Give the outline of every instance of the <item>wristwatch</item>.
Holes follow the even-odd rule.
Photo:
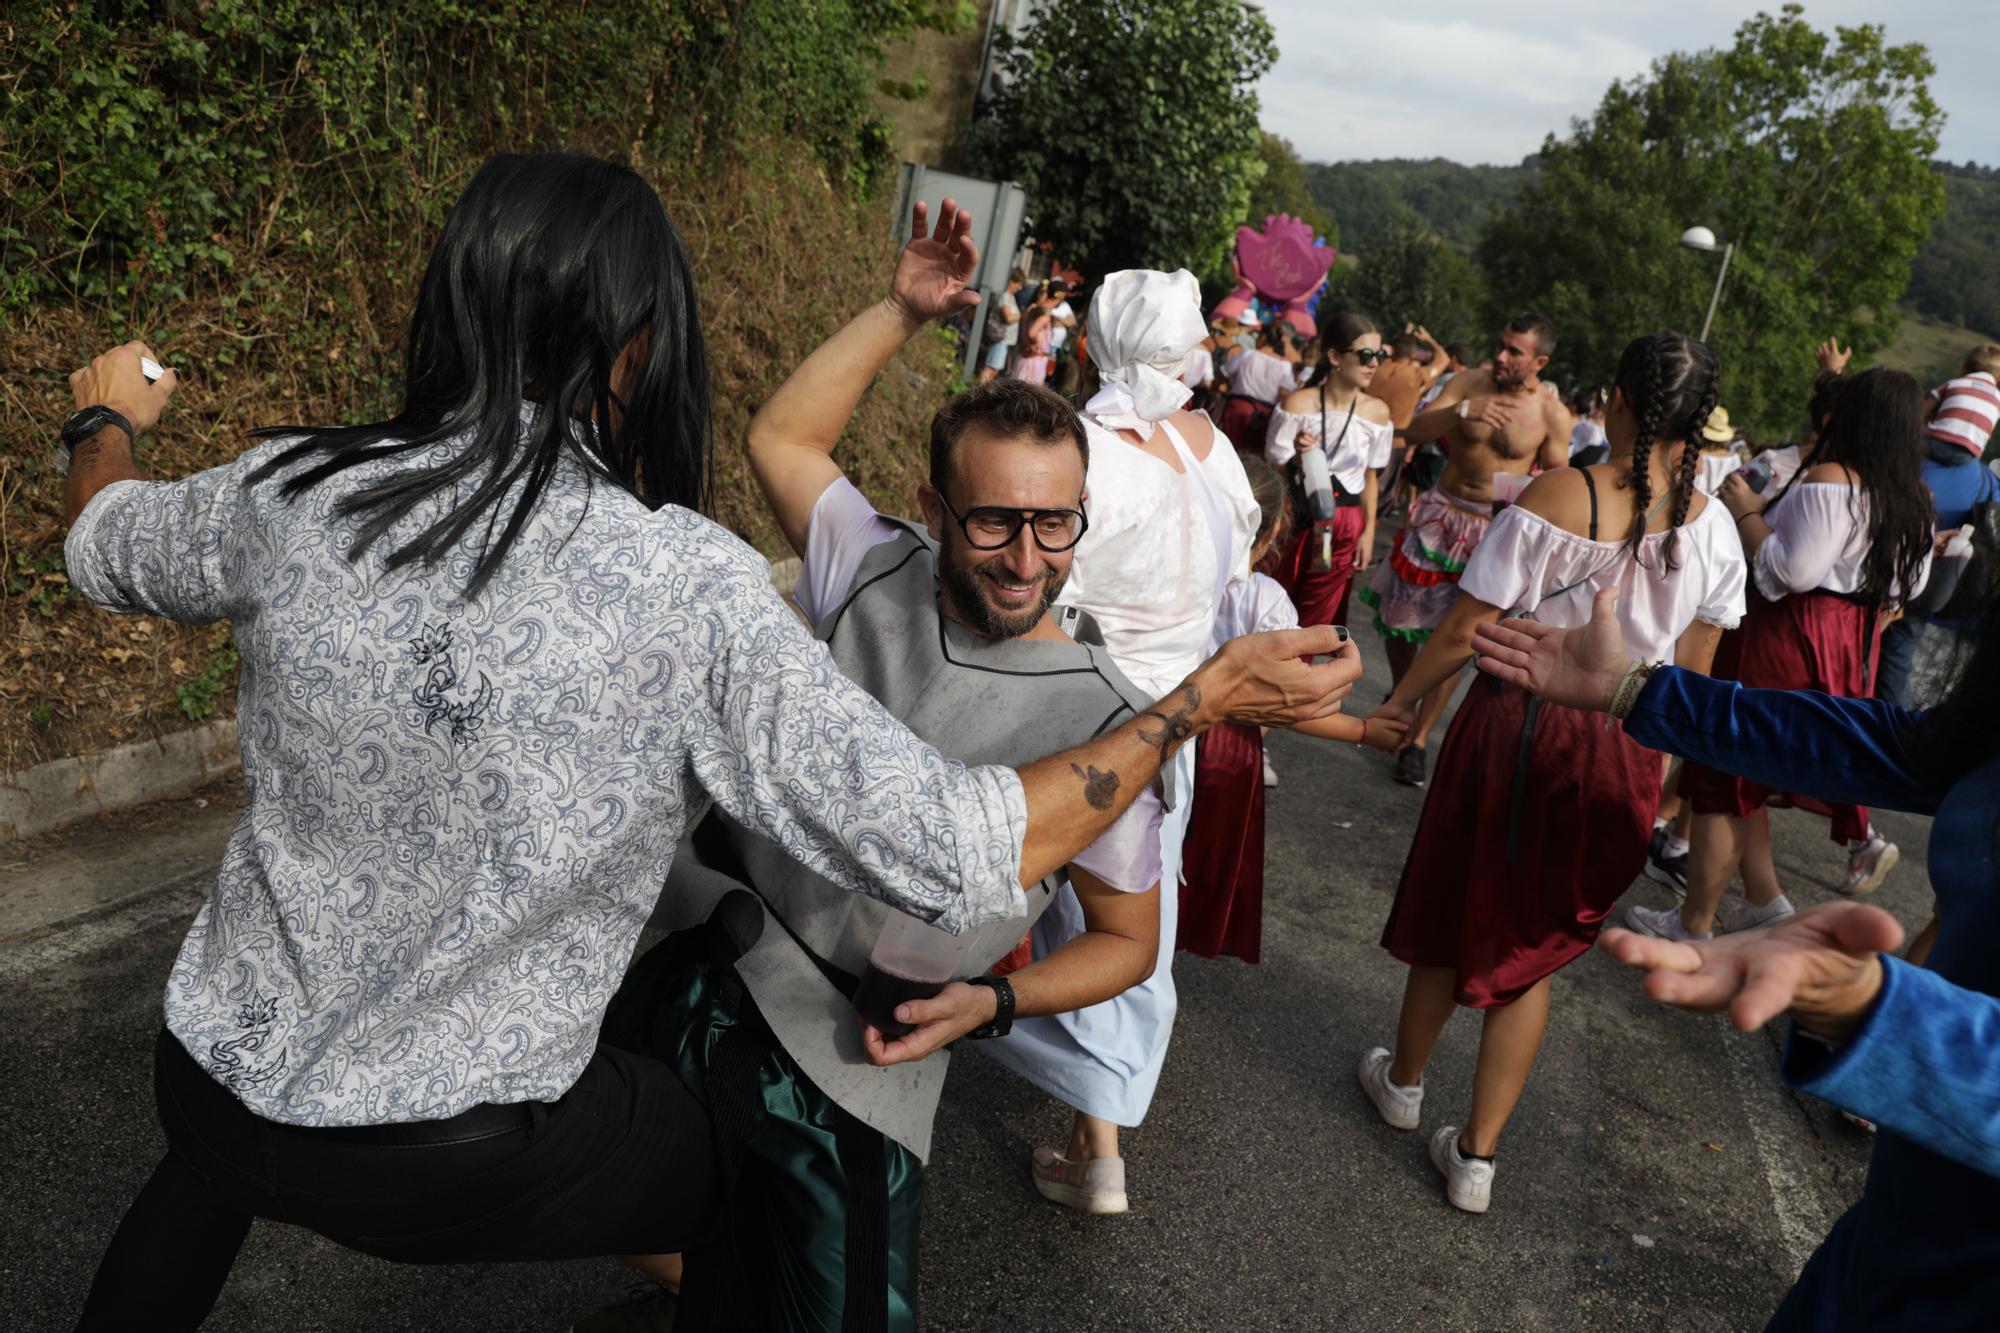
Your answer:
[[[966,984],[990,988],[995,992],[996,1014],[991,1022],[965,1034],[968,1039],[981,1040],[1005,1036],[1011,1031],[1016,1004],[1015,994],[1010,982],[1004,976],[980,975],[966,979]]]
[[[92,437],[107,427],[115,426],[124,431],[133,447],[136,447],[136,434],[129,420],[112,408],[102,405],[93,405],[80,409],[65,419],[60,430],[61,446],[56,450],[55,459],[58,473],[68,476],[73,448],[79,443]]]

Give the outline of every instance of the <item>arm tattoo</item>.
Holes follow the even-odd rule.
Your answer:
[[[1193,733],[1194,727],[1190,719],[1201,703],[1201,694],[1198,686],[1188,685],[1177,692],[1183,701],[1170,712],[1159,711],[1159,706],[1140,715],[1142,720],[1138,733],[1141,740],[1160,750],[1163,760],[1168,757]]]
[[[1120,780],[1115,772],[1100,770],[1093,765],[1086,768],[1073,763],[1069,766],[1075,774],[1084,781],[1084,798],[1093,809],[1100,811],[1108,810],[1113,806]]]

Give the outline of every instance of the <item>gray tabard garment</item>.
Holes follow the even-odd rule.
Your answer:
[[[862,561],[847,602],[818,629],[841,670],[939,751],[970,763],[1018,766],[1094,737],[1146,709],[1153,700],[1124,678],[1098,643],[982,639],[940,615],[934,548],[924,535],[906,526],[904,534],[875,546]],[[725,925],[745,949],[736,969],[782,1046],[819,1088],[852,1114],[927,1161],[933,1119],[950,1053],[882,1069],[867,1062],[853,1006],[806,952],[857,978],[891,909],[808,872],[774,844],[715,811],[709,818],[719,821],[765,912],[726,914]],[[671,929],[705,919],[721,897],[746,886],[708,866],[684,844],[652,924]],[[976,931],[960,975],[983,973],[1018,943],[1064,881],[1058,874],[1027,893],[1027,915]],[[1065,631],[1089,639],[1092,626],[1071,620]]]

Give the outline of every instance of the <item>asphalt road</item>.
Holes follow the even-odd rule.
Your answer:
[[[1027,1179],[1030,1147],[1066,1134],[1067,1112],[984,1059],[957,1061],[929,1176],[923,1273],[925,1325],[941,1330],[1196,1329],[1740,1329],[1760,1327],[1817,1239],[1860,1189],[1868,1138],[1778,1084],[1776,1032],[1747,1033],[1654,1006],[1609,958],[1592,953],[1557,977],[1550,1036],[1500,1155],[1492,1213],[1476,1218],[1449,1208],[1425,1154],[1426,1132],[1463,1114],[1479,1029],[1468,1014],[1449,1027],[1431,1071],[1422,1131],[1400,1134],[1378,1121],[1353,1081],[1358,1051],[1389,1039],[1403,976],[1376,942],[1423,795],[1390,784],[1380,756],[1283,734],[1272,742],[1283,783],[1271,794],[1264,963],[1179,959],[1180,1013],[1173,1051],[1147,1125],[1126,1137],[1131,1214],[1083,1219],[1041,1201]],[[234,789],[224,789],[0,857],[0,1179],[6,1182],[0,1273],[8,1329],[67,1328],[109,1234],[163,1147],[150,1107],[150,1051],[170,957],[211,880]],[[207,1327],[218,1330],[551,1330],[632,1290],[625,1270],[610,1260],[536,1266],[401,1267],[346,1252],[305,1232],[259,1222]],[[1829,897],[1844,863],[1813,816],[1775,816],[1780,873],[1800,905]],[[1877,820],[1906,856],[1877,898],[1914,930],[1931,908],[1922,862],[1929,822],[1886,814]],[[1370,635],[1371,699],[1387,685]],[[53,894],[54,876],[92,890]],[[1665,903],[1643,880],[1632,900]]]

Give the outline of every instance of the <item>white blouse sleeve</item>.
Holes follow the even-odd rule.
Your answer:
[[[1299,628],[1300,623],[1295,606],[1282,586],[1270,577],[1262,574],[1252,574],[1247,584],[1248,594],[1245,600],[1248,616],[1242,632],[1255,633]]]
[[[1747,609],[1748,565],[1737,530],[1719,501],[1711,500],[1709,506],[1713,514],[1704,509],[1702,530],[1690,535],[1702,544],[1700,562],[1706,582],[1695,612],[1696,619],[1724,629],[1733,629],[1739,625]]]
[[[1858,519],[1855,496],[1849,485],[1833,483],[1805,483],[1794,487],[1772,515],[1767,515],[1772,531],[1756,551],[1755,572],[1759,589],[1772,600],[1817,589],[1826,581],[1853,534]]]
[[[1505,612],[1532,613],[1552,583],[1550,566],[1561,552],[1561,532],[1543,518],[1516,505],[1508,506],[1494,519],[1489,530],[1471,556],[1458,584],[1462,592]]]
[[[1386,468],[1392,459],[1394,429],[1393,423],[1370,424],[1375,433],[1366,465],[1369,469],[1378,470]]]
[[[1278,408],[1270,414],[1264,451],[1265,459],[1275,467],[1282,467],[1296,456],[1296,439],[1308,418]]]

